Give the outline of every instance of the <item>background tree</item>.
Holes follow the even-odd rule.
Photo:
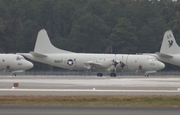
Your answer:
[[[87,14],[79,18],[75,24],[74,25],[72,29],[72,31],[71,35],[73,38],[72,44],[72,48],[79,52],[103,52],[106,44],[107,44],[107,33],[109,33],[109,28],[101,18],[97,16],[90,13],[87,13]],[[75,43],[77,44],[74,44]]]
[[[136,31],[136,27],[134,27],[130,21],[131,20],[129,20],[125,18],[120,18],[117,25],[112,30],[112,32],[110,38],[113,48],[113,52],[116,53],[127,53],[127,52],[131,53],[135,53],[137,48],[136,43],[137,45],[137,39],[135,35]]]

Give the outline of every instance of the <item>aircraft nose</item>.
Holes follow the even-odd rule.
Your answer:
[[[27,67],[25,67],[27,71],[29,68],[30,70],[33,66],[33,64],[31,62],[27,61],[25,66]]]
[[[164,67],[165,69],[165,64],[161,62],[159,62],[158,65],[159,70],[163,69]]]

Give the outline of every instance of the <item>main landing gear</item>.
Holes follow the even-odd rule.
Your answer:
[[[110,73],[110,77],[116,77],[116,73]],[[101,73],[97,73],[98,78],[99,77],[102,77],[104,75]]]
[[[145,74],[145,77],[149,77],[149,74]]]
[[[116,73],[110,73],[110,77],[116,77]]]
[[[99,77],[102,77],[104,75],[101,73],[97,73],[98,78]]]
[[[16,73],[13,73],[12,76],[16,76]]]

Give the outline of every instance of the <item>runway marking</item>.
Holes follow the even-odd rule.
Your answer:
[[[91,89],[0,89],[0,91],[20,91],[18,92],[27,91],[31,91],[35,92],[39,91],[44,92],[78,92],[76,91],[81,92],[149,92],[150,94],[150,92],[154,93],[165,92],[169,93],[167,92],[171,93],[169,92],[177,92],[175,93],[179,92],[180,94],[180,90],[105,90]]]

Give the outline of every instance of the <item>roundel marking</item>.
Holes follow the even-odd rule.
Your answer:
[[[70,60],[67,60],[67,64],[70,66],[74,65],[73,64],[73,60],[72,59],[68,59]]]

